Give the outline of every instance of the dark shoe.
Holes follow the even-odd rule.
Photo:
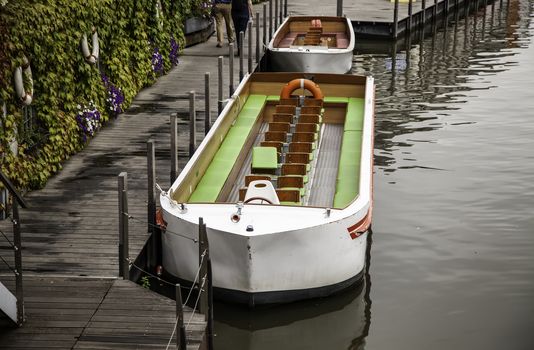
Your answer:
[[[217,43],[216,47],[221,48],[222,46],[222,44],[221,43]]]

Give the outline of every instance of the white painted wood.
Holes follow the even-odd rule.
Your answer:
[[[17,323],[17,300],[15,296],[0,282],[0,311],[9,317],[13,322]]]

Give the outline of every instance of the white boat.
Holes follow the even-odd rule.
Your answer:
[[[285,302],[331,294],[360,281],[365,264],[366,238],[372,214],[373,129],[374,115],[374,81],[372,77],[335,74],[274,73],[254,73],[245,77],[205,138],[169,190],[160,195],[162,217],[166,228],[162,234],[162,258],[165,271],[181,280],[194,281],[198,270],[199,256],[197,242],[199,217],[206,223],[213,274],[213,285],[216,297],[250,305]]]
[[[338,73],[346,73],[351,70],[353,54],[355,43],[355,36],[351,21],[346,17],[308,16],[288,16],[275,33],[267,48],[267,61],[270,71],[293,72]]]

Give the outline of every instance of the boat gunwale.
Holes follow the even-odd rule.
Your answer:
[[[358,193],[350,203],[343,208],[338,208],[322,206],[299,206],[283,204],[274,204],[269,207],[324,209],[339,211],[349,210],[356,212],[372,201],[372,180],[373,168],[372,163],[373,157],[372,155],[373,151],[372,142],[374,138],[372,134],[374,125],[374,79],[369,76],[341,75],[326,73],[317,73],[313,75],[318,77],[321,83],[346,84],[356,81],[360,84],[364,85],[364,116],[371,116],[363,118],[363,135],[369,135],[365,137],[371,137],[370,141],[366,143],[362,140],[360,175],[365,175],[363,158],[370,157],[369,182],[369,186],[362,186],[362,182],[367,178],[364,176],[360,176],[360,189],[364,188],[370,188],[363,192],[359,189]],[[200,159],[202,153],[214,136],[218,128],[225,120],[236,103],[239,103],[241,94],[245,92],[245,87],[255,82],[275,82],[280,83],[280,78],[285,75],[289,77],[302,76],[309,76],[309,74],[296,72],[281,72],[279,73],[257,73],[249,74],[247,73],[234,92],[231,98],[231,102],[226,105],[206,136],[198,147],[193,155],[187,163],[169,189],[169,194],[162,194],[160,198],[160,204],[165,197],[170,201],[179,202],[174,199],[174,191],[183,184],[182,183]],[[188,205],[236,205],[232,202],[192,202],[182,201]],[[364,202],[359,205],[356,204],[362,199],[362,195],[365,195]],[[364,153],[364,149],[367,144],[370,148],[369,152]],[[251,95],[249,90],[247,96]],[[331,78],[332,74],[336,76]],[[200,182],[201,176],[197,183]]]
[[[332,54],[330,55],[338,54],[338,55],[354,51],[355,43],[355,36],[353,26],[351,20],[347,17],[325,16],[288,16],[282,23],[273,35],[267,46],[267,50],[273,53],[289,53],[314,54]],[[274,45],[276,39],[281,33],[285,26],[290,24],[293,21],[301,21],[312,20],[314,19],[319,19],[327,21],[330,20],[334,20],[337,22],[344,22],[346,26],[346,31],[350,39],[347,48],[329,48],[325,50],[302,51],[294,48],[281,48]],[[306,45],[304,46],[299,46],[308,49],[313,48],[314,46]]]

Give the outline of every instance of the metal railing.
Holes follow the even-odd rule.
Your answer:
[[[24,320],[23,282],[22,263],[22,252],[21,231],[19,211],[19,205],[23,208],[27,208],[28,206],[26,202],[18,192],[8,178],[0,170],[0,181],[8,191],[11,197],[10,201],[8,197],[7,203],[11,202],[11,219],[13,226],[13,240],[10,240],[7,234],[0,230],[1,236],[0,234],[1,239],[6,240],[13,250],[14,256],[14,267],[10,265],[4,257],[0,256],[0,259],[13,273],[15,277],[15,296],[17,300],[17,323],[20,327]],[[7,213],[9,208],[5,208]]]

